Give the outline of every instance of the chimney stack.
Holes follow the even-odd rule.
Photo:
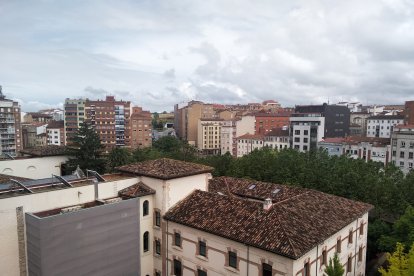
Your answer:
[[[263,209],[265,210],[269,210],[271,208],[272,204],[272,199],[270,198],[266,198],[263,205]]]

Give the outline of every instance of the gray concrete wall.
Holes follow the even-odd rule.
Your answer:
[[[39,218],[31,214],[26,214],[27,254],[28,258],[28,267],[29,275],[62,275],[139,275],[140,271],[139,216],[139,199],[131,199],[116,203],[99,206],[68,213],[43,218]]]

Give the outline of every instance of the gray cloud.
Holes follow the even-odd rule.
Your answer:
[[[0,79],[7,97],[22,99],[23,110],[34,109],[41,105],[56,106],[66,98],[79,96],[100,98],[111,94],[154,111],[172,110],[174,103],[195,99],[211,102],[238,103],[275,99],[286,105],[345,100],[358,100],[364,103],[400,103],[413,98],[414,84],[414,3],[405,0],[385,1],[372,0],[326,1],[252,1],[248,0],[232,1],[156,1],[123,1],[115,6],[110,1],[60,2],[48,1],[23,4],[17,1],[4,2],[0,11],[0,32],[2,36],[0,43]]]

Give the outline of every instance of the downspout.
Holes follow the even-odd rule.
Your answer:
[[[318,254],[319,243],[317,246],[317,251],[316,260],[315,265],[316,263],[316,268],[315,272],[316,274],[314,275],[318,275],[318,266],[319,252]]]
[[[358,231],[359,222],[359,218],[357,218],[356,236],[355,239],[355,254],[354,269],[354,276],[356,275],[357,261],[356,255],[357,253],[358,236],[358,233],[359,229]]]
[[[169,244],[168,239],[168,232],[169,234],[168,227],[168,220],[166,220],[167,222],[166,240],[167,245],[166,246],[166,272],[165,276],[169,275],[168,272],[168,247]]]
[[[246,244],[247,248],[247,272],[246,276],[249,276],[249,245]]]

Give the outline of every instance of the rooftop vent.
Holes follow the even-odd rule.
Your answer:
[[[268,199],[265,199],[263,206],[264,211],[265,210],[269,210],[271,208],[272,204],[272,200],[270,198],[266,198]]]

